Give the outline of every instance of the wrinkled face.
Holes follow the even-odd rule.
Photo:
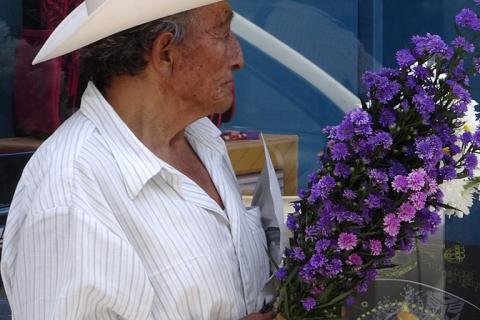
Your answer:
[[[232,106],[233,98],[233,71],[243,66],[243,55],[237,39],[232,35],[230,26],[233,15],[232,9],[226,0],[193,10],[193,23],[187,30],[185,39],[179,46],[178,54],[173,63],[172,78],[173,89],[182,100],[193,106],[195,112],[202,116],[223,112]]]

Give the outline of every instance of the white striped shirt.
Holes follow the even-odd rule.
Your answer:
[[[219,130],[205,117],[186,128],[186,136],[208,171],[225,205],[225,211],[190,179],[154,155],[138,140],[91,82],[83,96],[81,109],[62,125],[38,150],[27,165],[17,188],[10,210],[4,240],[1,269],[6,291],[15,319],[238,319],[261,308],[264,300],[260,293],[269,273],[268,258],[265,252],[265,236],[257,211],[247,211],[242,202],[235,177]]]

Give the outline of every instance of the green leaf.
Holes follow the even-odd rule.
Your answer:
[[[440,203],[437,203],[438,206],[442,208],[456,211],[462,212],[461,210],[449,205]]]
[[[327,303],[320,306],[319,305],[319,309],[324,309],[330,306],[334,305],[338,303],[353,293],[354,289],[351,289],[339,295]]]
[[[265,246],[264,248],[268,257],[270,261],[274,266],[277,271],[279,269],[279,265],[277,263],[273,258],[269,251],[268,246]]]
[[[480,177],[478,177],[472,180],[472,181],[465,185],[464,189],[467,190],[468,190],[480,184]]]
[[[295,276],[296,278],[297,271],[298,273],[299,266],[296,266],[289,274],[289,275],[284,283],[286,284],[284,285],[287,285],[292,281]]]

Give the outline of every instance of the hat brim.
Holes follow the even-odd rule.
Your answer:
[[[151,21],[220,1],[221,0],[165,0],[161,1],[155,0],[106,0],[103,4],[96,9],[93,13],[89,15],[85,1],[74,10],[60,23],[47,40],[33,61],[34,65],[60,56],[69,53],[114,34]]]

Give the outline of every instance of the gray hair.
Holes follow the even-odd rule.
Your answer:
[[[173,34],[173,44],[181,44],[185,38],[188,26],[192,23],[193,15],[190,10],[181,13],[149,22],[115,34],[94,43],[82,49],[80,54],[82,62],[82,71],[87,79],[93,81],[96,86],[102,91],[109,86],[113,77],[121,75],[136,75],[145,69],[147,63],[145,60],[144,55],[151,50],[155,39],[162,33],[168,32]]]

